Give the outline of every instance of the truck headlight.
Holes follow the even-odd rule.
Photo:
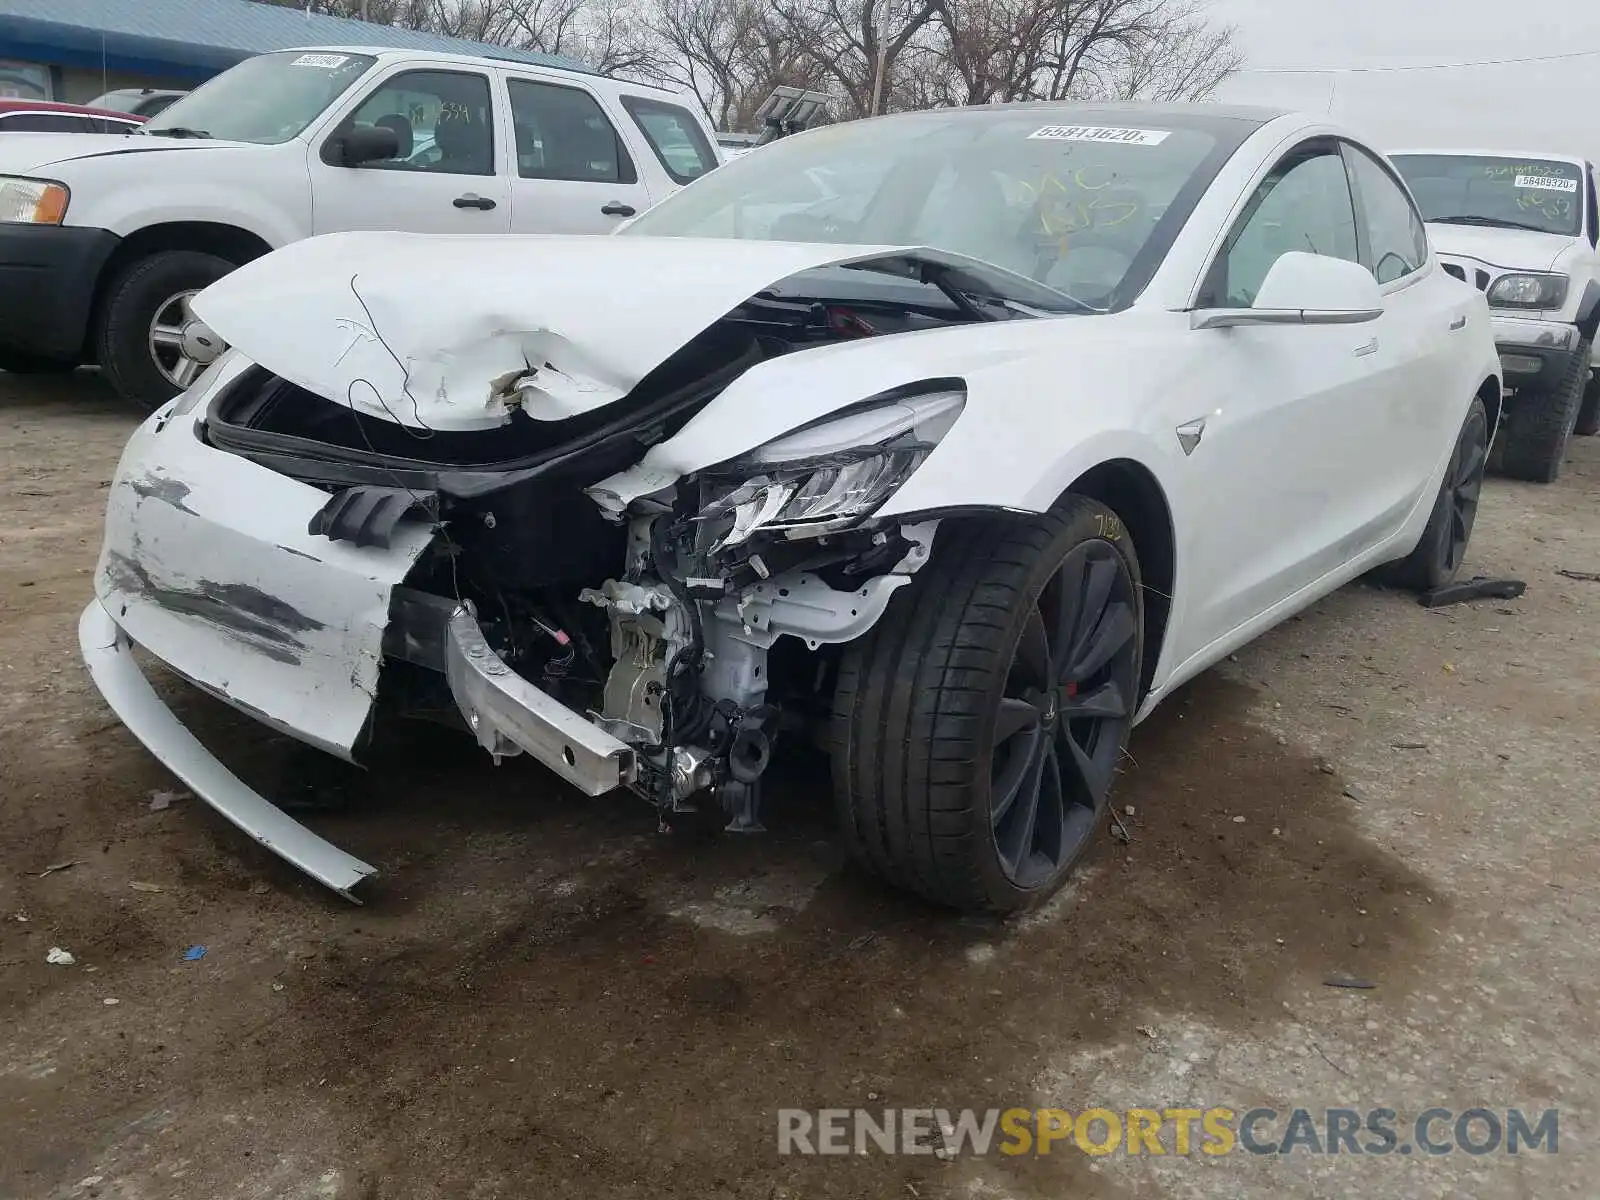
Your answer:
[[[966,402],[963,391],[940,391],[867,404],[783,436],[709,473],[706,482],[714,495],[697,518],[713,525],[712,551],[741,545],[759,530],[787,530],[790,537],[808,537],[858,522],[887,500],[921,464],[955,422]]]
[[[1489,289],[1488,300],[1491,306],[1504,308],[1557,309],[1563,305],[1567,296],[1569,280],[1565,275],[1543,274],[1508,274],[1499,278]]]
[[[46,180],[17,177],[0,176],[0,222],[57,225],[62,223],[68,206],[69,192],[64,185]]]

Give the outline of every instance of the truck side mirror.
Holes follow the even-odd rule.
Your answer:
[[[400,148],[398,135],[394,129],[383,125],[352,128],[334,137],[330,145],[334,165],[357,167],[370,163],[398,158]]]

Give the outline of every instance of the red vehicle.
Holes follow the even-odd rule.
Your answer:
[[[49,132],[126,133],[138,128],[148,118],[121,112],[64,103],[0,97],[0,134],[15,132]]]

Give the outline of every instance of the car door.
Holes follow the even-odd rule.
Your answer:
[[[484,70],[399,67],[350,102],[347,112],[319,141],[309,157],[314,229],[317,234],[350,230],[389,230],[458,234],[504,234],[510,229],[511,196],[501,145],[496,135],[490,75]],[[400,151],[394,158],[353,167],[341,164],[339,139],[354,128],[384,126],[396,131]]]
[[[1477,297],[1472,290],[1447,275],[1431,257],[1424,224],[1408,192],[1390,167],[1366,150],[1348,142],[1342,145],[1355,201],[1361,260],[1373,273],[1384,293],[1384,314],[1366,328],[1377,345],[1372,358],[1377,393],[1384,397],[1384,407],[1367,436],[1366,488],[1352,499],[1360,525],[1388,523],[1384,535],[1395,533],[1430,487],[1434,470],[1455,444],[1465,403],[1463,388],[1474,391],[1478,380],[1464,380],[1458,344],[1470,336],[1468,317]]]
[[[1189,573],[1179,662],[1207,647],[1311,584],[1361,549],[1370,535],[1361,530],[1373,445],[1387,401],[1377,390],[1372,326],[1285,324],[1192,330],[1188,336],[1205,340],[1205,379],[1196,381],[1196,394],[1227,396],[1220,408],[1186,414],[1177,430],[1189,475],[1184,485],[1194,517],[1187,524]],[[1249,308],[1273,263],[1288,251],[1309,251],[1359,262],[1352,197],[1338,144],[1322,139],[1303,144],[1276,162],[1237,216],[1197,294],[1196,309]]]
[[[505,76],[513,142],[511,229],[518,233],[608,234],[619,222],[647,208],[652,199],[628,147],[594,93],[582,85],[508,72]]]

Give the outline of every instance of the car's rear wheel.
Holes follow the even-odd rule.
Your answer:
[[[1580,436],[1592,436],[1600,431],[1600,372],[1592,372],[1584,392],[1582,403],[1574,427],[1574,434]]]
[[[194,314],[189,304],[194,295],[233,270],[236,264],[218,256],[194,251],[160,251],[131,263],[112,281],[99,317],[98,359],[115,392],[152,411],[185,389],[226,347]]]
[[[1004,913],[1029,907],[1054,893],[1080,859],[1099,827],[1137,707],[1143,642],[1143,611],[1139,564],[1130,538],[1114,511],[1087,497],[1067,497],[1048,515],[1023,522],[976,522],[942,528],[933,559],[902,592],[872,632],[846,648],[836,689],[831,735],[835,793],[845,838],[855,856],[879,876],[936,903],[968,911]]]
[[[1579,345],[1564,376],[1547,392],[1527,391],[1512,398],[1502,422],[1502,443],[1498,463],[1500,471],[1512,478],[1548,484],[1558,477],[1584,399],[1584,388],[1590,372],[1590,342],[1585,338]]]
[[[1462,565],[1475,523],[1488,454],[1488,413],[1481,398],[1475,398],[1460,432],[1427,525],[1418,544],[1409,556],[1385,568],[1380,575],[1384,582],[1419,591],[1433,590],[1452,581]]]

